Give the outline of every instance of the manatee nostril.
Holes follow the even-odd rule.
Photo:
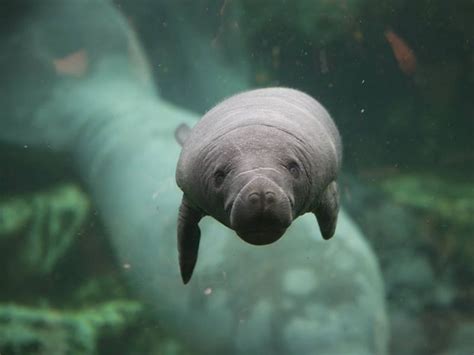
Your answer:
[[[257,204],[261,201],[261,197],[259,193],[255,192],[253,192],[248,195],[248,201],[252,204]]]
[[[268,191],[264,192],[260,192],[262,193],[257,192],[253,192],[248,195],[248,202],[252,205],[258,205],[263,202],[263,204],[269,205],[275,203],[276,199],[276,194],[272,191]]]
[[[275,202],[275,193],[271,191],[267,191],[266,193],[265,191],[265,199],[266,203],[270,203],[271,204]]]

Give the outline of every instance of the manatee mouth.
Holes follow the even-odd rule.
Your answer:
[[[233,201],[225,207],[230,208],[230,225],[241,239],[253,245],[264,245],[272,243],[281,238],[292,221],[292,217],[293,203],[286,193],[276,183],[264,176],[256,176],[243,186]]]
[[[261,227],[263,228],[252,229],[248,229],[236,230],[237,235],[243,240],[248,243],[254,245],[267,245],[275,242],[281,238],[286,231],[287,227]]]

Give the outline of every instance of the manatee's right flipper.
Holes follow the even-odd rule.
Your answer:
[[[322,196],[318,204],[315,208],[313,212],[317,218],[321,233],[324,239],[330,239],[334,235],[336,227],[338,214],[339,210],[339,195],[337,183],[334,181],[332,181],[323,192]]]
[[[187,200],[185,196],[183,196],[179,210],[177,232],[180,272],[184,284],[188,283],[191,277],[197,260],[200,238],[200,230],[198,224],[200,220],[203,216],[202,213],[192,207]]]
[[[184,143],[188,136],[189,136],[191,129],[187,124],[183,123],[182,122],[175,130],[175,138],[180,145],[183,146]]]

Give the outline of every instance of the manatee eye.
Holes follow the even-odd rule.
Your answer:
[[[225,177],[226,177],[226,173],[222,170],[217,170],[214,174],[214,184],[216,187],[220,187],[224,181]]]
[[[299,166],[296,162],[292,161],[294,162],[289,163],[287,167],[288,170],[295,179],[299,178],[300,174],[300,170]]]

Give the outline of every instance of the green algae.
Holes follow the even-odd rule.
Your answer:
[[[396,176],[384,179],[381,183],[381,187],[398,203],[413,207],[437,215],[442,218],[458,224],[472,225],[474,222],[474,184],[470,182],[453,180],[439,176],[424,174],[410,174]]]
[[[116,332],[131,324],[132,320],[136,319],[142,308],[141,304],[135,301],[123,300],[116,300],[79,310],[59,310],[51,308],[36,308],[13,304],[0,304],[0,351],[10,354],[62,355],[66,354],[85,355],[95,354],[97,350],[97,342],[100,336],[108,332]]]
[[[75,184],[63,184],[44,191],[34,192],[30,195],[9,197],[0,199],[0,242],[20,243],[21,247],[16,248],[23,269],[33,273],[49,274],[58,261],[72,245],[79,230],[85,221],[90,209],[90,204],[86,195]]]

